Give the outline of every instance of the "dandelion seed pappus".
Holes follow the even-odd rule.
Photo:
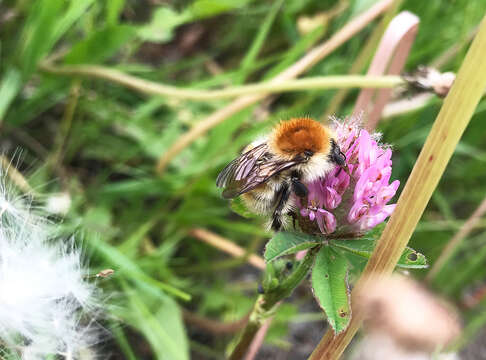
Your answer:
[[[344,166],[346,158],[337,144],[333,130],[310,118],[295,118],[290,120],[280,122],[269,134],[254,141],[243,150],[242,154],[226,166],[219,174],[216,181],[217,186],[224,188],[222,196],[228,199],[240,196],[249,210],[255,213],[270,217],[269,225],[275,232],[288,226],[288,215],[292,216],[297,208],[296,201],[292,194],[304,200],[309,192],[305,184],[324,176],[337,166]]]

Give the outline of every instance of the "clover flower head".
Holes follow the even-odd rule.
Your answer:
[[[398,179],[390,183],[392,168],[392,152],[391,148],[380,143],[380,133],[371,134],[362,127],[359,119],[352,118],[341,121],[334,118],[332,126],[336,136],[336,140],[341,150],[346,155],[346,163],[344,167],[337,167],[324,177],[307,184],[308,190],[307,205],[298,200],[301,225],[306,231],[313,228],[324,234],[359,234],[371,229],[382,222],[392,214],[396,204],[388,204],[395,194],[399,185]]]

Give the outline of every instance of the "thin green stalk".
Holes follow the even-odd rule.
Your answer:
[[[45,64],[41,68],[48,73],[59,75],[92,77],[111,81],[145,94],[202,101],[236,97],[251,94],[265,94],[304,90],[346,88],[392,88],[406,83],[400,76],[373,76],[351,75],[315,77],[277,82],[266,82],[226,88],[219,90],[202,90],[182,88],[157,83],[126,74],[118,70],[102,66],[90,65],[56,66]]]
[[[136,360],[137,358],[134,353],[128,340],[123,330],[120,326],[120,324],[117,324],[113,323],[110,328],[113,334],[115,339],[120,347],[127,360]]]
[[[482,22],[478,33],[471,46],[459,71],[456,79],[437,117],[392,215],[361,277],[356,285],[352,295],[356,294],[356,289],[365,288],[371,277],[377,275],[388,275],[393,271],[401,254],[413,233],[461,137],[473,114],[476,107],[486,88],[486,64],[484,60],[486,53],[486,16]],[[345,349],[359,328],[364,317],[359,308],[353,307],[353,317],[348,328],[337,336],[331,330],[326,333],[310,357],[311,360],[332,360],[339,359]]]
[[[280,301],[291,295],[293,291],[302,281],[307,275],[314,262],[315,257],[321,246],[318,246],[309,250],[304,258],[294,272],[290,275],[276,288],[268,291],[258,297],[251,313],[247,324],[242,334],[238,343],[228,360],[237,360],[242,359],[256,334],[266,320],[274,315],[279,305]]]
[[[60,124],[56,137],[54,141],[55,145],[54,144],[55,149],[50,157],[47,161],[51,166],[55,167],[59,166],[62,160],[66,145],[72,125],[73,120],[76,109],[78,103],[81,86],[81,81],[77,78],[73,80],[71,87],[67,105],[66,106],[63,117]]]
[[[280,0],[273,3],[272,8],[271,8],[259,29],[258,33],[253,42],[246,55],[243,59],[240,66],[241,71],[240,75],[236,78],[236,84],[240,84],[244,82],[246,78],[250,73],[250,71],[260,52],[262,48],[266,41],[268,35],[273,24],[282,5],[284,0]]]

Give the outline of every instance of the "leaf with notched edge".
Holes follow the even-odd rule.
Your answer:
[[[401,268],[414,268],[418,269],[423,268],[427,268],[428,266],[427,261],[424,255],[409,247],[406,247],[399,260],[397,266]]]
[[[354,255],[365,258],[370,258],[376,244],[375,240],[368,238],[359,238],[357,239],[348,239],[330,240],[329,242],[331,247],[335,247],[337,249],[346,251]],[[397,264],[397,267],[402,268],[428,268],[427,261],[424,255],[411,248],[407,247],[402,254]]]

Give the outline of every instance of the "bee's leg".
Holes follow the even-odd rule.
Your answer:
[[[346,155],[342,152],[337,144],[333,141],[332,144],[332,148],[330,157],[331,161],[340,166],[340,168],[337,174],[336,175],[337,177],[340,173],[342,169],[343,170],[351,177],[350,172],[347,164],[346,163]]]
[[[296,196],[297,196],[302,199],[303,198],[307,197],[308,193],[308,190],[306,186],[301,182],[300,178],[301,178],[300,174],[296,171],[291,172],[291,178],[292,190]]]
[[[332,140],[332,145],[330,157],[331,161],[338,165],[343,167],[346,163],[346,157],[334,140]]]
[[[286,214],[292,217],[292,221],[293,229],[296,230],[296,224],[297,216],[295,212],[294,211],[290,211]]]
[[[288,183],[284,183],[280,189],[276,194],[277,204],[272,216],[272,221],[271,228],[275,231],[279,231],[282,225],[282,221],[283,213],[282,213],[287,203],[290,196],[290,191]]]

